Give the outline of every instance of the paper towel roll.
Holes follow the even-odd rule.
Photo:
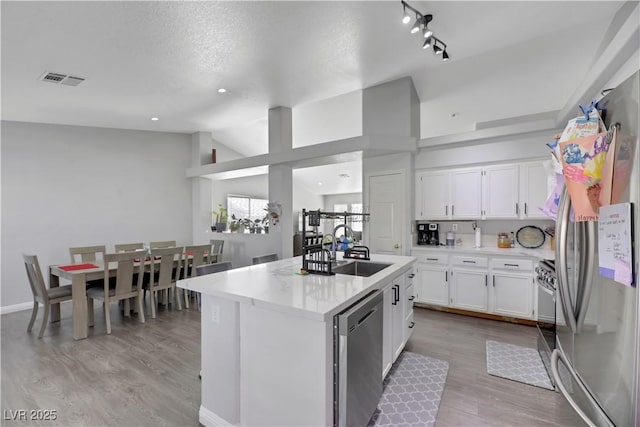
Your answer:
[[[481,246],[481,229],[478,227],[476,227],[475,232],[475,246],[476,248],[480,248]]]

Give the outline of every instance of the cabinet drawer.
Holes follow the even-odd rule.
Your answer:
[[[526,259],[516,259],[500,258],[496,258],[491,260],[491,268],[494,269],[510,270],[523,271],[529,271],[533,270],[533,261]]]
[[[448,255],[434,254],[418,254],[414,256],[416,256],[419,263],[433,264],[437,264],[444,265],[448,264]]]
[[[414,289],[415,289],[413,284],[411,284],[407,287],[406,292],[406,299],[407,297],[406,308],[407,312],[409,312],[413,310],[413,306],[415,298],[415,296]]]
[[[488,263],[488,259],[486,257],[466,256],[453,256],[452,259],[452,264],[455,265],[471,267],[487,267]]]

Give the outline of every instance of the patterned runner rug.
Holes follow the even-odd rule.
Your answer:
[[[516,381],[550,390],[554,390],[546,370],[538,352],[536,349],[498,342],[496,341],[486,340],[487,370],[488,374]]]
[[[378,408],[370,421],[368,426],[401,426],[405,427],[414,426],[434,426],[448,371],[448,363],[418,354],[404,351],[397,359],[384,381],[384,390]]]

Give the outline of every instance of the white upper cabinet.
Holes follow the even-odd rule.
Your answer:
[[[481,217],[481,197],[482,179],[481,175],[482,171],[480,168],[462,169],[451,171],[451,203],[450,210],[452,219],[477,219]]]
[[[482,184],[483,193],[482,214],[483,218],[518,218],[519,211],[518,200],[518,165],[501,165],[497,166],[486,167],[483,169]]]
[[[545,214],[541,212],[539,208],[543,206],[548,196],[547,187],[547,176],[542,161],[532,162],[520,164],[520,217],[524,219],[527,218],[548,218]]]
[[[449,202],[450,192],[450,175],[449,171],[439,171],[437,172],[423,172],[417,174],[416,185],[416,219],[448,219],[450,212]]]

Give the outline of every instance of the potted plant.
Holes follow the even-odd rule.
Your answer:
[[[251,229],[253,223],[251,220],[244,218],[246,219],[237,219],[233,213],[232,215],[232,220],[229,225],[231,231],[234,232],[240,233],[244,233],[245,229],[247,228]]]
[[[222,232],[226,230],[227,223],[228,219],[228,210],[219,203],[217,211],[212,211],[212,216],[214,217],[215,225],[211,227],[213,231]]]

